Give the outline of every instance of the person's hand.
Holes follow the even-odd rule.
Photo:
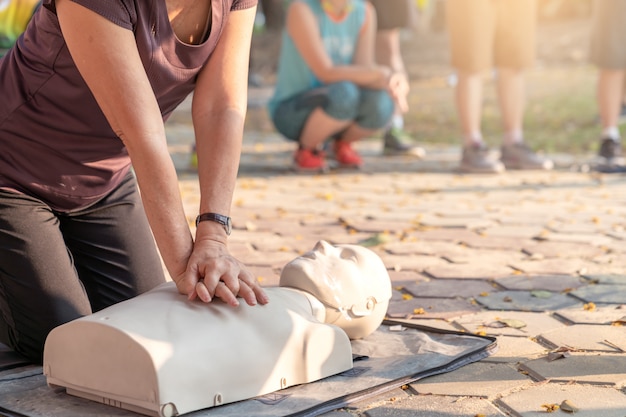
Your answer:
[[[388,90],[389,88],[390,93],[396,102],[399,109],[402,113],[406,113],[409,109],[407,97],[409,92],[410,88],[407,78],[405,74],[400,72],[396,72],[391,75],[389,79]]]
[[[248,305],[265,304],[269,301],[267,296],[253,275],[246,269],[244,265],[229,253],[225,244],[218,240],[213,240],[209,236],[196,241],[185,272],[174,279],[180,293],[187,295],[190,300],[198,298],[207,304],[217,297],[231,306],[239,306],[238,296],[243,298]]]

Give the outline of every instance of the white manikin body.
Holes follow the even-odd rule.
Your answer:
[[[350,250],[356,249],[369,257],[366,276],[375,276],[376,286],[362,281],[363,287],[381,292],[375,298],[371,293],[361,302],[349,302],[358,306],[359,315],[352,317],[341,311],[330,317],[333,303],[321,301],[309,292],[287,287],[266,288],[270,303],[251,307],[243,302],[236,309],[217,300],[207,304],[187,301],[171,282],[132,299],[55,328],[49,335],[44,350],[44,371],[49,385],[66,387],[68,393],[145,414],[167,417],[255,397],[291,386],[310,382],[351,369],[353,357],[348,333],[363,337],[375,330],[380,324],[391,295],[391,288],[388,275],[377,255],[364,248],[347,245]],[[320,242],[313,250],[288,264],[284,271],[293,275],[301,262],[308,263],[312,258],[317,265],[322,258],[334,267],[339,266],[328,260],[328,254],[335,250],[339,260],[343,249]],[[350,269],[340,269],[339,278],[348,271],[354,275],[354,259],[350,259]],[[319,287],[319,281],[313,285],[304,283],[307,290]],[[371,256],[380,263],[372,270]],[[363,305],[369,306],[371,314],[361,311]],[[347,322],[351,331],[346,333],[342,323]],[[323,282],[330,284],[327,270]],[[343,327],[328,323],[329,318]],[[292,287],[299,284],[292,281],[286,284]],[[307,281],[306,277],[301,273],[298,278]],[[348,281],[356,282],[352,275]]]

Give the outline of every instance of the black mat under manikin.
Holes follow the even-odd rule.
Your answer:
[[[451,371],[489,356],[496,348],[495,338],[430,328],[402,323],[402,328],[398,328],[399,323],[385,322],[377,331],[365,339],[353,341],[354,367],[349,371],[311,383],[292,387],[264,396],[240,402],[188,413],[187,417],[213,417],[268,416],[311,417],[364,400],[426,377]],[[0,416],[11,417],[81,417],[102,416],[121,417],[140,416],[135,413],[68,395],[61,389],[48,388],[40,367],[23,365],[8,353],[8,362],[4,368],[0,354]]]

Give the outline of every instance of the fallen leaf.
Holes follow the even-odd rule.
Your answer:
[[[579,409],[568,400],[565,400],[561,403],[560,408],[561,410],[570,413],[574,413],[580,411]]]
[[[416,315],[421,315],[426,314],[425,310],[422,308],[417,308],[413,310],[413,314]]]
[[[555,404],[544,404],[540,406],[545,409],[547,413],[551,413],[556,411],[559,409],[559,405]]]
[[[520,320],[512,319],[500,319],[497,321],[503,324],[507,327],[515,328],[516,329],[520,329],[524,327],[526,327],[526,323]]]
[[[596,307],[595,303],[591,302],[590,302],[583,305],[583,309],[586,311],[593,311],[597,308]]]
[[[544,299],[551,298],[553,294],[552,293],[552,292],[544,290],[535,290],[530,292],[532,297]]]
[[[387,233],[377,233],[357,243],[362,246],[367,247],[377,246],[382,244],[387,243],[390,241],[390,235]]]
[[[548,353],[547,358],[547,360],[551,362],[552,361],[559,359],[567,358],[567,357],[571,356],[571,353],[566,351],[567,352],[552,352]]]

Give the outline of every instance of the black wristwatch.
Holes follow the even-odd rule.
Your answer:
[[[221,224],[224,228],[227,235],[230,235],[232,230],[232,222],[230,217],[223,215],[215,213],[203,213],[198,215],[196,219],[196,228],[200,222],[205,221],[212,221]]]

